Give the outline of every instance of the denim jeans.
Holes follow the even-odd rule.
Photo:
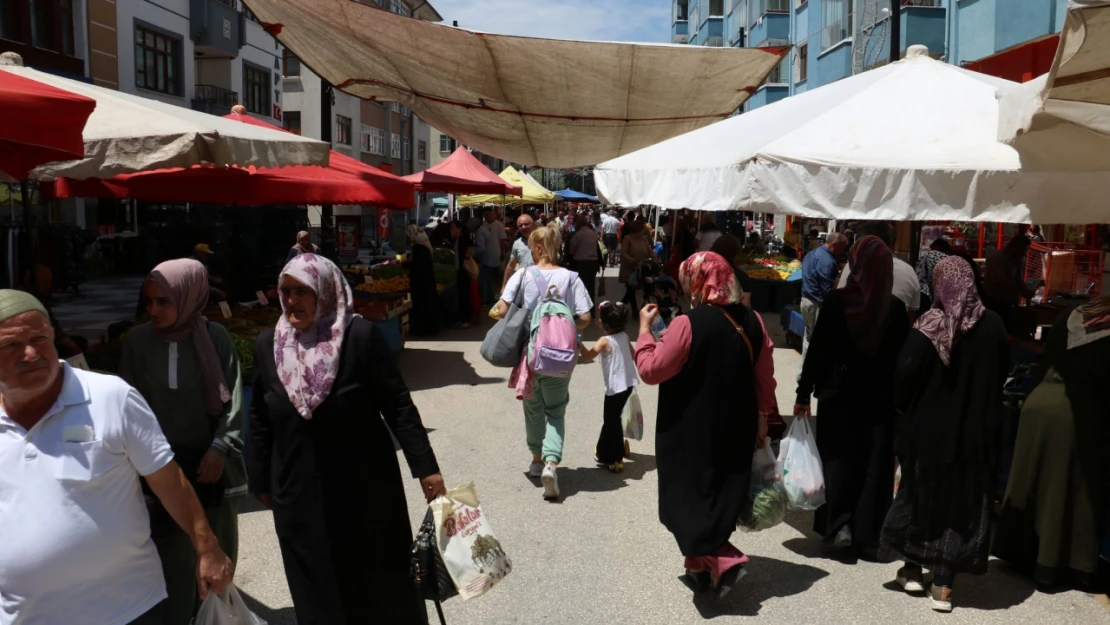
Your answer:
[[[491,267],[481,263],[479,277],[479,292],[483,305],[491,305],[496,299],[501,294],[497,292],[496,280],[499,272],[499,267]]]
[[[805,359],[817,320],[821,304],[803,297],[800,303],[799,311],[805,323],[805,333],[803,337],[803,346],[801,358],[798,369],[796,381],[800,382]]]
[[[557,464],[561,462],[565,427],[564,416],[569,400],[569,386],[570,378],[558,378],[546,376],[536,376],[533,385],[533,393],[531,398],[523,400],[527,443],[529,450],[534,454],[540,454],[543,462],[553,462]]]

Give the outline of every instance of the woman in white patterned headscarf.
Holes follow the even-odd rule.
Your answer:
[[[411,532],[401,475],[390,433],[400,442],[413,476],[419,478],[428,501],[446,491],[422,421],[394,361],[389,342],[378,326],[354,313],[352,292],[339,267],[320,255],[302,254],[290,261],[279,276],[279,291],[283,314],[275,329],[261,334],[255,348],[256,375],[251,413],[250,472],[252,490],[263,504],[272,509],[288,583],[293,598],[298,624],[383,623],[426,623],[425,609],[409,574]]]

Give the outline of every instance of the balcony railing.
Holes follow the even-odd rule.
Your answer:
[[[703,45],[709,47],[723,47],[725,42],[723,37],[719,36],[708,36]]]
[[[213,0],[218,3],[229,7],[230,8],[237,10],[239,9],[238,4],[238,0]]]
[[[843,18],[832,23],[821,31],[821,51],[827,50],[840,42],[853,37],[853,16],[849,14]]]
[[[239,103],[239,97],[237,92],[212,85],[196,84],[194,95],[191,105],[194,110],[216,115],[225,115],[230,113],[232,108]]]
[[[943,6],[943,0],[902,0],[902,7],[924,7],[939,8]]]

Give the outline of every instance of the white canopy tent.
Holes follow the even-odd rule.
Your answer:
[[[85,159],[54,162],[36,168],[30,175],[31,179],[48,180],[63,177],[78,179],[107,178],[120,174],[201,164],[276,167],[295,165],[328,165],[329,144],[289,133],[263,128],[104,88],[24,67],[18,55],[5,52],[0,59],[0,71],[9,72],[96,100],[97,104],[84,129]]]
[[[279,40],[309,68],[337,88],[361,98],[396,101],[412,109],[423,120],[476,150],[527,166],[572,167],[595,164],[723,119],[740,106],[782,60],[784,47],[744,48],[559,40],[481,33],[435,24],[382,10],[376,3],[345,0],[246,0],[245,4]],[[544,2],[506,4],[539,20]]]
[[[1110,209],[1103,199],[1110,195],[1110,0],[1071,0],[1054,63],[1048,73],[1027,83],[1000,91],[999,139],[1011,144],[1019,153],[1023,170],[1041,173],[1067,185],[1059,185],[1058,196],[1060,207],[1044,220],[1053,223],[1110,223]],[[1098,198],[1099,202],[1080,202],[1084,198]]]
[[[1016,83],[973,72],[929,58],[924,46],[911,46],[905,59],[771,104],[597,166],[595,176],[598,191],[607,202],[625,205],[651,204],[670,209],[735,210],[789,214],[815,218],[1027,222],[1033,217],[1067,209],[1078,216],[1089,199],[1074,197],[1065,207],[1057,200],[1063,181],[1022,171],[1017,150],[997,140],[999,89],[1014,87]],[[1058,216],[1044,222],[1062,223]]]

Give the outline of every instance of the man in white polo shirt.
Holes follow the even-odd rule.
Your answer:
[[[41,303],[28,293],[0,289],[0,625],[153,625],[161,623],[160,603],[167,597],[159,558],[150,537],[149,518],[138,478],[143,475],[165,508],[190,537],[196,549],[198,588],[202,598],[210,591],[222,593],[232,578],[232,562],[220,549],[197,498],[175,461],[156,419],[139,393],[118,378],[76,370],[57,359],[51,324]]]

